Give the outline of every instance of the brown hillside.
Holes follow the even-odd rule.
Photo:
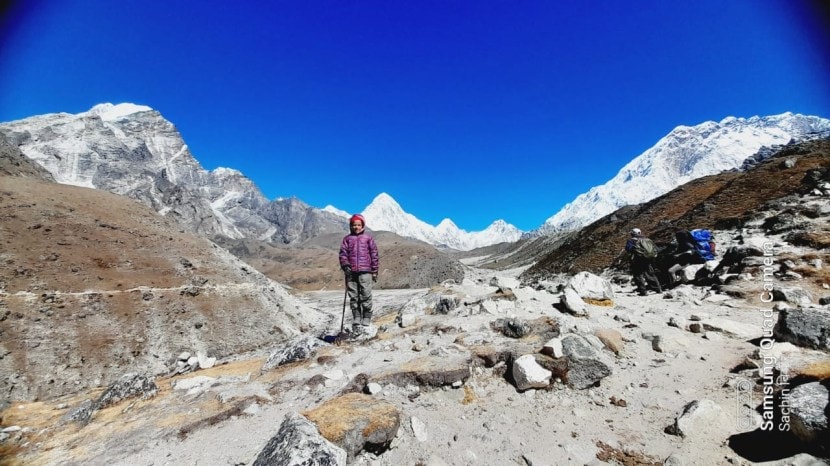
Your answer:
[[[821,181],[830,178],[830,141],[822,140],[790,146],[749,171],[743,172],[727,172],[694,180],[648,203],[625,207],[587,226],[556,250],[540,260],[523,274],[523,279],[536,279],[558,273],[573,273],[581,271],[599,272],[611,266],[620,258],[629,231],[636,226],[657,242],[669,242],[677,229],[707,228],[714,229],[737,228],[753,217],[760,208],[769,202],[786,196],[803,194],[810,191]],[[784,164],[784,160],[794,160],[794,165]]]
[[[17,177],[0,176],[0,377],[0,401],[45,398],[107,383],[129,371],[168,373],[182,351],[204,351],[208,356],[223,357],[272,345],[298,333],[316,314],[300,307],[286,291],[206,239],[184,232],[176,223],[127,198],[101,191]]]
[[[314,238],[300,245],[276,245],[250,239],[240,240],[221,239],[217,242],[239,258],[277,282],[305,291],[344,289],[343,275],[339,268],[338,254],[341,241],[346,232],[342,234],[331,234]],[[381,289],[426,288],[450,279],[460,282],[463,277],[463,267],[457,260],[427,244],[420,241],[404,238],[389,232],[372,232],[378,246],[380,258],[380,271],[377,287]]]

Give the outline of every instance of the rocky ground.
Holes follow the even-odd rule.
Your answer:
[[[367,338],[336,345],[343,313],[343,290],[313,291],[290,290],[266,277],[254,266],[146,208],[111,194],[36,180],[43,175],[14,158],[0,164],[16,177],[0,177],[0,424],[0,464],[68,465],[257,464],[331,464],[389,465],[734,464],[827,464],[830,324],[830,244],[827,169],[808,153],[791,164],[775,160],[766,183],[802,166],[791,178],[810,181],[809,190],[772,198],[715,232],[721,259],[732,264],[710,280],[697,280],[694,268],[686,269],[685,283],[663,293],[636,296],[624,272],[532,275],[524,269],[488,270],[477,267],[493,257],[465,257],[465,266],[424,254],[422,246],[389,238],[389,276],[409,285],[414,277],[452,276],[439,287],[376,290],[376,330]],[[306,256],[284,260],[283,251],[245,243],[251,260],[265,250],[273,273],[307,283],[338,276],[330,259],[336,242],[322,242]],[[621,242],[590,229],[583,238],[618,255]],[[627,231],[617,219],[608,224],[615,236]]]
[[[764,389],[759,345],[765,329],[765,313],[781,314],[759,300],[762,281],[742,281],[746,298],[734,298],[699,286],[683,285],[663,294],[636,296],[625,278],[584,276],[578,281],[547,282],[525,287],[515,278],[520,270],[496,272],[470,268],[463,282],[426,289],[378,292],[377,334],[338,346],[319,339],[339,332],[343,296],[339,291],[308,293],[303,298],[310,307],[331,315],[327,327],[287,345],[222,360],[211,368],[153,380],[156,387],[93,410],[87,424],[73,419],[85,400],[102,400],[102,389],[35,403],[16,403],[3,413],[7,464],[108,464],[138,465],[191,464],[281,464],[276,455],[317,453],[317,464],[415,465],[508,464],[823,464],[821,444],[801,443],[789,435],[760,431]],[[776,367],[794,380],[797,374],[813,374],[814,380],[827,370],[827,353],[775,340]],[[583,297],[568,303],[562,285]],[[306,435],[298,414],[314,422]],[[317,430],[339,447],[327,446]],[[278,451],[267,461],[269,448]]]

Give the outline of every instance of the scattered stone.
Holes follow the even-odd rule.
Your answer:
[[[557,337],[548,341],[542,348],[541,353],[555,358],[562,358],[564,355],[561,338]]]
[[[429,438],[426,427],[425,423],[416,417],[412,416],[410,420],[411,427],[414,435],[416,439],[420,442],[426,442]]]
[[[790,407],[790,426],[794,435],[804,442],[820,445],[830,445],[830,427],[828,423],[828,412],[830,412],[830,390],[819,382],[810,382],[796,387],[790,391],[789,397]]]
[[[620,407],[627,407],[627,402],[623,399],[619,399],[614,396],[611,396],[609,400],[612,405]]]
[[[491,324],[491,328],[500,332],[506,336],[512,338],[521,338],[531,333],[531,326],[525,321],[518,319],[498,319]]]
[[[589,272],[579,272],[571,278],[568,284],[577,294],[581,298],[586,298],[598,301],[613,300],[615,296],[613,290],[611,283],[607,280],[600,277]]]
[[[617,355],[621,353],[624,347],[624,343],[623,338],[619,331],[612,329],[599,329],[595,331],[594,335],[603,343],[604,347],[611,351]]]
[[[128,373],[109,385],[107,389],[94,401],[87,400],[67,414],[66,418],[72,421],[78,422],[84,425],[88,424],[95,412],[115,404],[125,399],[139,397],[143,399],[149,398],[155,396],[158,392],[158,388],[154,382],[154,378],[135,373]]]
[[[392,384],[399,387],[420,386],[440,387],[449,386],[458,381],[466,382],[470,375],[471,360],[467,354],[439,353],[435,355],[430,355],[411,360],[394,370],[373,376],[371,381],[383,385]]]
[[[561,298],[561,301],[566,311],[576,316],[587,316],[588,314],[586,304],[573,288],[567,287],[564,292]]]
[[[691,322],[688,326],[688,330],[692,333],[699,334],[704,333],[704,327],[702,323],[698,322]]]
[[[762,333],[762,329],[758,325],[746,324],[723,318],[713,317],[700,322],[705,330],[723,333],[744,339],[748,339],[760,337]]]
[[[214,357],[208,357],[205,352],[197,352],[197,361],[199,369],[206,369],[214,367],[217,359]]]
[[[680,335],[674,334],[661,334],[655,336],[652,340],[652,350],[663,353],[669,353],[676,354],[686,350],[691,346],[688,340]]]
[[[402,329],[403,328],[411,327],[417,323],[417,317],[412,314],[400,314],[399,325]]]
[[[345,450],[336,446],[323,437],[313,423],[299,414],[291,413],[285,417],[277,433],[266,445],[253,462],[253,466],[290,465],[307,465],[346,466],[348,456]]]
[[[730,420],[728,416],[718,404],[711,400],[703,399],[690,402],[683,408],[683,412],[677,417],[673,425],[666,427],[665,432],[672,435],[680,436],[684,438],[705,436],[712,435],[718,436],[715,427],[723,427],[728,426]]]
[[[550,383],[552,372],[545,369],[539,365],[533,355],[527,354],[516,359],[513,364],[512,373],[513,378],[519,391],[523,391],[532,388],[546,388]]]
[[[611,364],[603,354],[595,348],[584,338],[575,334],[568,334],[562,338],[563,350],[565,357],[569,361],[567,380],[568,384],[573,388],[582,389],[588,388],[594,385],[612,373]]]
[[[216,381],[217,379],[213,377],[203,376],[197,376],[175,380],[170,386],[175,390],[183,390],[188,391],[189,394],[195,393],[193,389],[203,389]]]
[[[382,389],[381,385],[377,383],[371,382],[366,385],[366,391],[371,395],[375,395],[381,392],[383,390]]]
[[[261,369],[262,372],[267,371],[292,362],[308,359],[318,350],[316,349],[326,344],[320,340],[312,337],[305,337],[273,352],[268,358]]]
[[[790,288],[775,288],[773,291],[773,300],[778,301],[782,301],[796,305],[806,305],[812,303],[812,297],[809,292],[797,287]]]
[[[350,393],[325,402],[319,406],[303,413],[310,421],[316,423],[323,437],[346,451],[349,462],[352,462],[357,454],[364,450],[379,452],[385,451],[397,434],[400,425],[401,415],[397,407],[390,403],[368,395],[354,393]]]
[[[435,307],[435,312],[439,314],[448,314],[455,309],[456,309],[461,301],[459,297],[452,295],[447,295],[445,296],[441,296],[438,298],[438,302]]]
[[[821,350],[830,350],[830,311],[818,308],[797,308],[783,310],[779,313],[778,320],[773,330],[773,334],[776,340],[793,343],[798,346]]]

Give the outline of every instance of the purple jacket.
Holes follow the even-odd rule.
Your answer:
[[[372,236],[364,232],[357,234],[350,234],[344,237],[340,247],[339,260],[341,266],[350,265],[352,272],[370,272],[374,274],[378,273],[379,265],[379,259],[377,246]]]

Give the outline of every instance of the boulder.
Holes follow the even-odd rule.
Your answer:
[[[292,465],[308,465],[345,466],[347,462],[347,452],[333,444],[321,435],[316,426],[306,418],[296,413],[291,413],[285,417],[276,435],[270,439],[253,463],[253,466]]]
[[[830,445],[830,428],[828,424],[828,417],[830,398],[830,392],[826,386],[819,382],[810,382],[796,387],[790,391],[789,397],[790,409],[790,425],[793,434],[804,442]]]
[[[570,334],[562,337],[563,353],[568,362],[568,383],[571,387],[579,389],[589,388],[612,373],[611,364],[607,357],[580,335]]]
[[[830,350],[830,311],[818,308],[796,308],[794,309],[784,309],[779,312],[778,320],[773,330],[773,334],[776,340],[791,343],[798,346],[827,351]]]
[[[398,408],[390,403],[368,395],[357,393],[349,393],[326,402],[302,414],[316,424],[323,437],[346,451],[349,462],[353,462],[357,454],[366,449],[376,452],[381,452],[387,449],[399,430],[401,419],[401,414]]]
[[[567,287],[562,294],[561,301],[566,311],[577,316],[587,316],[588,313],[586,304],[573,288]]]
[[[782,301],[796,305],[806,305],[812,303],[812,297],[810,293],[798,287],[792,287],[788,288],[777,288],[773,290],[773,300],[778,301]]]
[[[717,433],[718,428],[730,425],[730,418],[718,404],[711,400],[704,399],[693,401],[687,404],[683,409],[682,413],[676,418],[674,423],[665,429],[666,433],[687,438],[711,437],[722,438],[722,434]]]
[[[261,369],[262,372],[267,371],[286,364],[310,358],[318,348],[326,344],[323,341],[312,337],[305,337],[291,343],[284,347],[272,352],[264,364]]]
[[[587,298],[600,301],[603,300],[611,300],[615,297],[610,281],[588,272],[579,272],[571,278],[568,284],[581,298]]]
[[[523,391],[532,388],[546,388],[550,383],[552,372],[545,369],[539,365],[533,355],[527,354],[516,359],[513,364],[512,371],[513,378],[519,391]]]

